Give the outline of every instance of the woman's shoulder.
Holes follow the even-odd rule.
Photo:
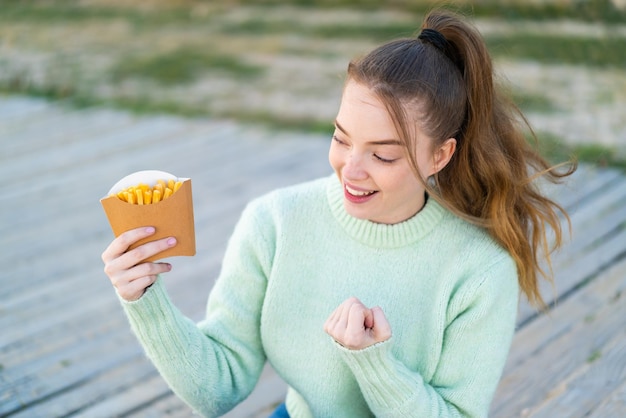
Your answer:
[[[237,223],[233,236],[247,239],[251,237],[255,240],[257,239],[274,240],[288,228],[290,232],[297,231],[303,228],[293,228],[293,224],[302,225],[309,224],[313,216],[319,216],[319,201],[324,202],[324,190],[330,177],[327,177],[279,188],[261,195],[249,201],[243,210]]]
[[[440,239],[444,234],[452,253],[463,255],[463,258],[476,262],[482,265],[500,262],[507,263],[511,260],[511,256],[505,248],[496,241],[486,228],[475,224],[448,211],[440,225],[439,232]]]
[[[456,281],[452,288],[454,288],[450,312],[459,312],[463,310],[477,298],[498,298],[504,303],[510,303],[514,305],[517,301],[519,288],[517,266],[511,254],[491,236],[487,229],[474,224],[450,213],[441,224],[440,232],[446,235],[445,241],[440,234],[439,238],[442,245],[436,250],[450,263],[447,268],[455,272],[448,277],[454,277]]]
[[[252,217],[264,222],[269,222],[275,224],[281,224],[290,219],[301,219],[304,217],[318,216],[323,211],[323,207],[326,203],[325,192],[329,181],[331,181],[331,176],[327,176],[283,187],[278,188],[254,198],[247,204],[242,217]]]
[[[326,190],[329,181],[331,181],[332,176],[327,176],[275,189],[256,198],[250,202],[250,206],[261,207],[276,210],[286,209],[288,210],[300,207],[306,207],[324,202]]]

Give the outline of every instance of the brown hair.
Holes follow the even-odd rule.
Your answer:
[[[447,166],[433,176],[433,185],[423,179],[429,194],[464,219],[486,228],[493,238],[509,252],[517,266],[520,287],[531,303],[544,306],[538,287],[538,273],[552,281],[549,253],[561,245],[562,233],[559,212],[569,221],[567,214],[561,206],[540,193],[535,180],[541,176],[554,183],[576,171],[575,162],[564,172],[557,171],[560,166],[552,166],[526,141],[525,128],[537,140],[527,121],[517,107],[503,96],[495,84],[491,59],[484,41],[476,29],[453,12],[437,9],[426,16],[420,37],[395,40],[380,46],[361,59],[351,62],[348,69],[348,78],[368,86],[386,104],[407,147],[407,154],[417,176],[421,179],[413,150],[418,139],[411,128],[419,124],[420,129],[433,140],[432,149],[436,151],[447,138],[456,138],[456,150]],[[547,226],[554,231],[553,247],[548,246]],[[540,266],[542,255],[547,259],[548,272]]]

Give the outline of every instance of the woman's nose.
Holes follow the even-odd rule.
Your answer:
[[[351,153],[347,156],[343,171],[344,177],[349,179],[356,180],[361,180],[367,178],[367,172],[365,168],[364,162],[362,157],[353,153]]]

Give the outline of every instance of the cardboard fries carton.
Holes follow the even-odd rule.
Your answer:
[[[134,244],[131,249],[147,242],[171,236],[177,238],[177,245],[143,261],[155,261],[163,258],[182,255],[191,256],[196,254],[191,179],[185,178],[177,178],[171,174],[166,172],[150,170],[137,172],[124,178],[114,185],[106,196],[100,200],[115,237],[128,230],[144,226],[152,226],[156,229],[155,234]],[[183,185],[168,198],[156,203],[142,205],[132,204],[119,199],[115,194],[120,190],[143,183],[154,186],[159,178],[166,181],[170,179],[181,181]]]

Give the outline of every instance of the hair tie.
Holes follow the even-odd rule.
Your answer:
[[[448,48],[448,42],[444,36],[438,31],[433,29],[426,28],[421,31],[418,37],[418,39],[431,44],[445,54]]]
[[[448,41],[443,34],[436,30],[428,28],[424,28],[420,33],[417,38],[423,42],[428,43],[432,45],[440,51],[454,63],[456,67],[460,69],[462,73],[463,71],[462,66],[458,58],[454,52],[452,45]]]

